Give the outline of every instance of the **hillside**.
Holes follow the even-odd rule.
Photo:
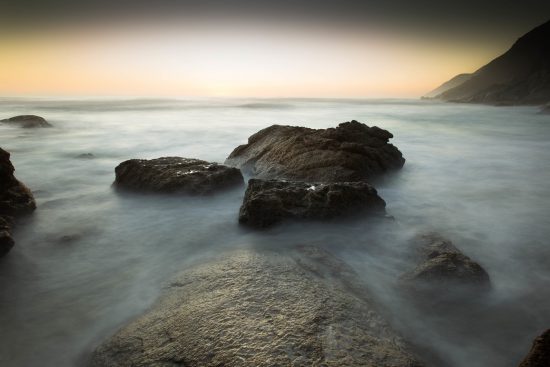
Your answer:
[[[530,104],[535,105],[550,102],[550,20],[532,30],[517,40],[509,50],[476,71],[467,79],[462,74],[450,80],[425,96],[446,101],[472,103],[503,104]],[[465,80],[461,82],[460,77]]]

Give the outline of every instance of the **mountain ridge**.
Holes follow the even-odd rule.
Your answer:
[[[465,74],[460,74],[425,95],[424,98],[432,98],[450,102],[477,103],[504,105],[541,105],[550,102],[550,20],[533,29],[519,38],[508,51],[494,59],[473,73],[468,78],[462,77],[461,83],[456,83],[457,79]]]

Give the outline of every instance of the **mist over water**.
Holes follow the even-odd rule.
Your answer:
[[[0,99],[0,119],[22,114],[42,115],[55,127],[47,129],[22,129],[0,125],[0,146],[11,152],[17,177],[33,190],[39,209],[30,217],[20,222],[15,233],[16,246],[0,262],[0,366],[84,366],[91,350],[103,339],[151,305],[173,275],[205,257],[240,246],[276,248],[311,243],[322,246],[349,262],[365,281],[391,323],[412,343],[431,366],[473,367],[516,366],[537,334],[550,326],[550,132],[550,118],[533,107],[492,107],[405,100],[225,99],[175,100],[113,99],[59,100],[45,99]],[[178,156],[223,162],[230,152],[258,130],[276,123],[324,129],[353,119],[389,130],[407,160],[403,169],[374,183],[396,221],[371,222],[363,218],[337,223],[287,224],[262,233],[238,227],[237,215],[244,191],[244,187],[207,198],[122,194],[113,190],[114,168],[125,159]],[[399,275],[408,270],[407,240],[418,231],[435,230],[454,241],[455,245],[487,269],[494,289],[485,296],[470,297],[465,305],[428,308],[412,304],[394,288]],[[93,153],[94,159],[76,158],[82,153]]]

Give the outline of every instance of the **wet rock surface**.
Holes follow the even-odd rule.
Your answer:
[[[164,157],[150,160],[140,159],[134,159],[123,162],[115,168],[116,179],[114,183],[115,187],[134,191],[164,193],[182,193],[196,195],[208,194],[217,191],[244,184],[243,178],[239,169],[201,160],[177,157]]]
[[[37,128],[52,127],[52,125],[50,124],[42,117],[34,115],[21,115],[13,117],[6,119],[0,120],[0,123],[12,125],[16,125],[25,128]]]
[[[252,227],[267,227],[288,219],[301,219],[314,220],[329,219],[358,214],[370,214],[384,216],[386,203],[378,195],[376,190],[370,185],[364,182],[344,182],[327,184],[269,180],[250,179],[239,213],[239,222]]]
[[[375,126],[370,127],[355,120],[339,124],[337,128],[321,129],[313,129],[301,127],[274,125],[258,132],[250,137],[247,144],[237,147],[228,157],[224,164],[237,167],[250,176],[263,179],[285,179],[299,181],[322,182],[341,182],[366,180],[389,170],[401,168],[405,161],[400,151],[387,141],[393,137],[391,133]]]
[[[534,340],[532,347],[528,354],[524,359],[519,365],[519,367],[546,367],[550,366],[550,328]]]
[[[284,253],[246,249],[233,251],[217,260],[197,265],[179,275],[152,309],[123,328],[95,350],[90,364],[95,367],[120,366],[339,366],[403,367],[422,366],[403,341],[380,315],[355,273],[345,264],[326,252],[314,247],[297,247]]]
[[[31,212],[37,207],[32,194],[26,186],[15,178],[14,173],[15,169],[10,160],[10,153],[0,148],[0,257],[6,254],[14,246],[14,241],[12,237],[13,219]]]
[[[449,240],[436,233],[425,233],[419,235],[413,240],[414,256],[418,264],[415,268],[402,276],[402,280],[406,283],[410,285],[420,286],[425,285],[434,285],[443,287],[454,286],[462,286],[473,287],[481,289],[486,289],[490,288],[490,278],[486,271],[476,262],[464,254]]]
[[[0,216],[0,257],[1,257],[10,251],[13,246],[14,246],[15,242],[11,235],[13,223],[11,217],[4,217]]]

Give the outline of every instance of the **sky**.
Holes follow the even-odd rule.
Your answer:
[[[0,4],[0,96],[86,96],[259,97],[418,97],[459,73],[473,71],[507,50],[518,37],[550,19],[550,1],[473,1],[395,0],[391,1],[353,0],[281,0],[277,1],[257,0],[109,0],[82,1],[74,0],[2,0]]]

